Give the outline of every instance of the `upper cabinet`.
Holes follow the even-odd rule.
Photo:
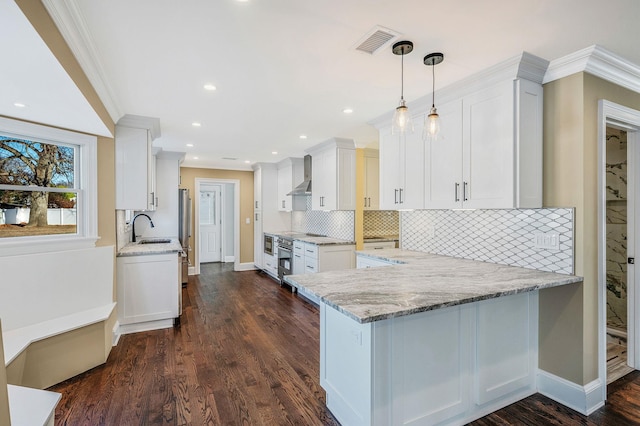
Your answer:
[[[415,129],[414,133],[391,134],[391,127],[380,130],[380,208],[384,210],[407,209],[422,209],[424,204],[425,146],[421,139],[422,123],[414,122]]]
[[[304,166],[302,158],[287,158],[277,163],[277,206],[279,211],[291,212],[294,208],[294,203],[301,201],[303,203],[306,201],[302,198],[289,195],[296,185],[302,182],[304,178]]]
[[[436,105],[441,118],[441,130],[437,141],[425,142],[421,140],[421,128],[416,127],[415,132],[402,137],[390,134],[390,123],[380,123],[381,181],[381,209],[534,208],[542,206],[542,115],[543,101],[542,78],[549,62],[525,53],[518,57],[500,64],[449,89],[445,88],[436,95]],[[414,123],[422,125],[423,115],[414,118]],[[422,185],[421,197],[414,194]],[[420,153],[419,143],[424,148]]]
[[[379,183],[379,151],[371,149],[364,149],[364,195],[363,206],[364,210],[378,210],[380,206],[379,199],[380,188]]]
[[[307,151],[312,157],[312,210],[355,210],[356,206],[355,191],[356,182],[355,163],[355,145],[353,140],[348,139],[335,138],[315,146]]]
[[[125,116],[117,124],[115,134],[116,186],[116,209],[123,210],[155,210],[159,201],[155,187],[156,182],[155,153],[152,144],[154,137],[159,134],[159,124],[157,119]]]

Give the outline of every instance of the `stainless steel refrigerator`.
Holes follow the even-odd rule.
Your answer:
[[[190,265],[190,247],[189,238],[191,235],[191,200],[188,189],[179,189],[179,239],[183,250],[181,274],[182,274],[182,282],[183,286],[187,284],[188,280],[188,269]]]

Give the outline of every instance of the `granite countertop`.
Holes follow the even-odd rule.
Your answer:
[[[581,282],[581,277],[548,272],[398,249],[384,249],[356,252],[369,258],[391,261],[393,265],[375,268],[342,270],[312,274],[284,276],[284,281],[316,296],[323,302],[361,323],[366,323],[493,298],[546,288]]]
[[[265,234],[278,237],[282,237],[280,236],[291,238],[295,240],[318,245],[355,245],[355,241],[340,239],[314,234],[309,234],[292,231],[281,231],[279,232],[263,232]]]
[[[119,250],[116,257],[146,255],[151,255],[175,253],[179,253],[183,251],[180,243],[177,238],[143,238],[139,241],[134,243],[129,243]],[[170,243],[140,244],[140,241],[157,240],[159,239],[170,239]]]

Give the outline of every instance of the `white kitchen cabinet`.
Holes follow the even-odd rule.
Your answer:
[[[151,210],[155,210],[158,200],[155,187],[155,156],[153,151],[151,135],[148,129],[122,126],[118,125],[115,132],[116,187],[116,209],[123,210]]]
[[[277,163],[277,206],[279,211],[289,212],[294,209],[294,203],[301,201],[305,202],[304,197],[295,197],[288,195],[295,187],[303,181],[304,177],[304,166],[302,158],[287,158]]]
[[[422,128],[422,123],[416,120],[414,133],[391,134],[391,127],[380,130],[380,180],[381,184],[380,199],[380,208],[384,210],[413,209],[422,209],[424,204],[424,179],[425,157],[424,143],[421,138]]]
[[[356,206],[355,191],[356,180],[355,167],[355,145],[353,140],[335,138],[311,148],[307,151],[312,157],[312,210],[355,210]]]
[[[379,181],[380,177],[379,170],[379,151],[371,149],[364,149],[364,204],[363,206],[364,210],[378,210],[380,205],[379,198],[380,188]]]
[[[276,164],[272,163],[257,163],[253,165],[254,175],[254,211],[253,215],[254,225],[254,263],[257,268],[264,269],[264,247],[263,232],[276,232],[290,229],[290,214],[278,210],[277,203],[278,193],[277,195],[278,179]]]
[[[305,243],[298,240],[294,240],[293,245],[293,254],[292,252],[293,260],[293,268],[292,273],[293,275],[304,274],[305,272],[305,253],[304,251],[305,247]]]
[[[370,257],[358,254],[356,260],[356,269],[364,269],[374,267],[389,266],[394,263],[389,262],[379,259],[374,259]]]
[[[439,110],[443,118],[442,128],[444,139],[430,143],[425,191],[425,208],[498,208],[541,207],[542,199],[542,156],[542,85],[521,79],[504,81],[466,96],[459,100],[443,105]]]
[[[179,293],[181,289],[181,278],[179,274],[179,256],[175,253],[161,254],[117,257],[117,268],[118,320],[121,327],[130,324],[147,323],[152,321],[169,320],[179,317]]]

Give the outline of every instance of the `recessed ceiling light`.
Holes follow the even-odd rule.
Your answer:
[[[201,127],[201,123],[197,122],[193,122],[192,125],[192,126],[197,127]]]
[[[205,90],[211,91],[215,91],[217,89],[216,86],[210,83],[208,83],[203,86]]]
[[[194,160],[198,160],[200,158],[196,156],[193,157]]]
[[[302,139],[307,139],[307,136],[303,134],[304,135],[300,135],[299,138]]]
[[[187,143],[186,146],[189,147],[194,147],[194,144],[191,143]]]
[[[343,108],[343,113],[348,114],[349,114],[353,113],[353,109],[349,108],[345,108],[344,110]]]
[[[249,160],[245,160],[244,163],[250,164],[252,162]]]
[[[17,102],[13,104],[15,105],[13,106],[20,108],[25,108],[26,106],[27,105],[19,102]]]
[[[279,153],[276,151],[272,151],[273,156],[274,155],[277,155]]]

